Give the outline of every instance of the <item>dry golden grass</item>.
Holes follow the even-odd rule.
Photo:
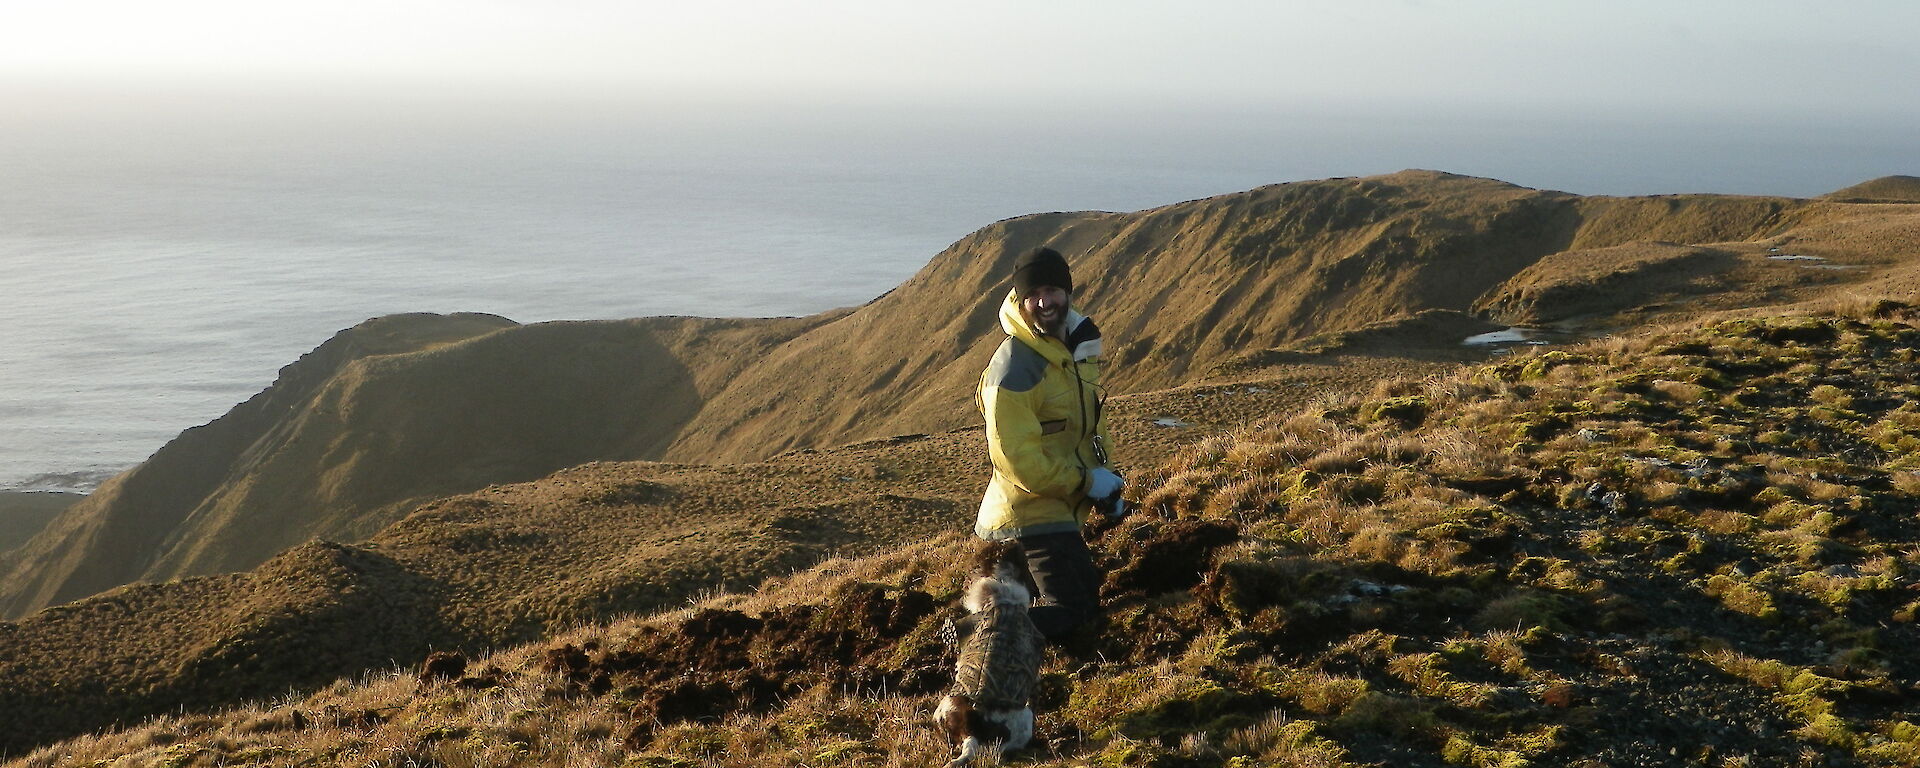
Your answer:
[[[686,607],[648,617],[574,629],[541,643],[474,658],[468,667],[507,670],[499,686],[473,692],[443,683],[422,683],[410,672],[383,672],[335,684],[312,695],[272,701],[212,715],[158,717],[125,732],[43,748],[11,764],[19,766],[82,765],[109,759],[125,765],[306,764],[443,765],[447,766],[514,765],[559,766],[622,764],[642,746],[699,757],[702,764],[725,766],[767,765],[771,759],[796,763],[885,755],[876,765],[925,765],[945,750],[924,724],[928,710],[920,697],[858,696],[823,682],[764,718],[737,716],[720,723],[649,726],[599,698],[568,693],[564,677],[540,668],[543,647],[594,644],[614,648],[643,627],[672,625],[701,610],[758,610],[810,602],[848,585],[886,582],[956,597],[965,576],[952,565],[965,560],[974,543],[950,534],[867,559],[837,558],[748,594],[720,594]],[[644,744],[635,744],[635,727],[644,727]]]
[[[109,485],[29,547],[0,564],[0,610],[10,617],[135,581],[244,570],[310,538],[363,542],[422,500],[535,478],[589,460],[747,461],[885,435],[946,432],[977,419],[969,397],[981,360],[1000,338],[991,316],[1012,254],[1045,242],[1076,254],[1076,270],[1087,275],[1081,297],[1115,339],[1109,384],[1117,391],[1153,391],[1193,381],[1247,355],[1330,334],[1358,352],[1455,360],[1469,309],[1514,279],[1543,296],[1626,281],[1653,291],[1602,289],[1586,300],[1604,325],[1638,325],[1665,317],[1818,296],[1833,282],[1880,285],[1892,293],[1909,278],[1883,273],[1816,272],[1759,257],[1765,243],[1792,242],[1840,259],[1860,255],[1888,265],[1888,244],[1912,238],[1914,214],[1906,208],[1728,197],[1586,198],[1428,171],[1406,173],[1281,185],[1130,214],[1047,214],[999,222],[955,243],[897,289],[859,308],[794,319],[722,320],[679,318],[518,326],[496,317],[407,315],[378,319],[345,332],[287,369],[276,386],[209,426],[183,435],[142,468]],[[1660,271],[1676,263],[1700,279],[1680,282]],[[906,346],[870,343],[876,337],[937,341]],[[1173,289],[1198,283],[1219,287],[1211,292]]]
[[[1906,661],[1875,654],[1912,638],[1912,600],[1896,599],[1914,562],[1912,531],[1887,511],[1912,500],[1912,468],[1891,452],[1910,425],[1897,397],[1914,395],[1911,310],[1850,297],[1830,300],[1843,319],[1746,317],[1698,331],[1668,326],[1574,350],[1515,356],[1463,374],[1379,385],[1366,397],[1333,394],[1265,420],[1240,417],[1268,395],[1224,396],[1236,382],[1143,395],[1132,428],[1151,443],[1148,415],[1222,412],[1239,421],[1143,465],[1134,485],[1147,512],[1110,533],[1101,555],[1125,574],[1109,595],[1115,622],[1093,655],[1052,661],[1057,711],[1087,713],[1088,731],[1063,733],[1044,759],[1222,764],[1235,757],[1326,763],[1548,760],[1626,745],[1568,743],[1554,729],[1582,730],[1600,703],[1634,710],[1625,679],[1670,683],[1657,666],[1706,635],[1757,653],[1769,631],[1804,649],[1818,636],[1826,671],[1892,681],[1913,674]],[[49,620],[128,629],[148,648],[186,650],[223,665],[309,647],[317,670],[342,665],[322,652],[375,616],[460,631],[470,644],[505,644],[624,612],[649,613],[694,594],[700,603],[475,659],[510,672],[498,689],[421,691],[409,675],[380,676],[218,716],[186,715],[35,754],[30,764],[80,764],[133,754],[150,763],[612,764],[816,765],[925,764],[942,752],[918,723],[925,699],[834,685],[805,687],[784,713],[738,711],[716,721],[644,722],[620,692],[580,695],[539,665],[554,644],[617,643],[696,619],[696,609],[773,613],[866,583],[948,599],[958,590],[964,540],[951,537],[872,558],[820,559],[835,549],[881,551],[889,535],[964,528],[978,470],[976,436],[955,434],[788,457],[750,468],[604,464],[424,506],[362,547],[301,547],[257,573],[115,592]],[[1645,201],[1580,200],[1422,173],[1258,196],[1276,223],[1290,208],[1393,185],[1434,185],[1457,211],[1485,204],[1488,194],[1543,222],[1561,215],[1581,248],[1685,231],[1682,241],[1739,240],[1753,221],[1792,211],[1776,201],[1681,199],[1664,220]],[[1898,741],[1895,715],[1789,706],[1793,746],[1874,760],[1872,735]],[[1175,376],[1248,340],[1305,331],[1240,328],[1241,340],[1174,338],[1141,324],[1140,377]],[[1273,668],[1384,685],[1313,713],[1259,680]],[[114,614],[157,623],[184,616],[245,631],[214,643],[95,621]],[[819,398],[756,406],[760,421],[700,438],[729,451]],[[1741,270],[1775,270],[1744,285],[1806,299],[1825,289],[1782,266],[1742,262]],[[1243,544],[1195,553],[1181,537],[1199,522],[1231,524]],[[1782,725],[1742,687],[1713,687],[1728,714]],[[1842,214],[1815,211],[1803,219],[1841,256]],[[377,724],[311,726],[315,714],[384,712]],[[1258,258],[1276,243],[1243,226],[1235,258]],[[1154,592],[1170,562],[1201,569],[1197,581]],[[1313,320],[1317,327],[1372,320],[1363,306]],[[824,435],[891,421],[829,417]],[[755,593],[736,591],[808,563],[820,564]],[[232,702],[235,691],[209,687],[192,705]],[[84,651],[112,665],[176,663]],[[1516,269],[1532,256],[1519,246],[1493,255]],[[1508,724],[1486,730],[1472,712],[1497,710]],[[613,539],[590,532],[609,525],[647,534]],[[328,617],[321,625],[265,621],[285,615]],[[1386,207],[1348,213],[1372,220],[1405,213]],[[81,634],[50,632],[38,647],[52,648]],[[674,527],[729,509],[742,517]],[[60,662],[38,655],[23,670],[57,669]],[[937,260],[972,275],[972,262]]]
[[[356,546],[314,545],[298,548],[250,573],[116,591],[24,620],[9,641],[20,665],[0,667],[0,683],[14,695],[0,699],[0,717],[11,722],[0,741],[25,745],[136,713],[216,706],[241,698],[324,684],[339,674],[422,658],[431,650],[483,648],[524,641],[586,622],[681,605],[686,598],[726,593],[741,601],[758,582],[839,555],[859,555],[968,527],[977,499],[982,446],[976,430],[864,443],[832,450],[801,452],[760,464],[711,466],[600,462],[574,468],[533,483],[499,486],[422,505],[370,542]],[[1150,420],[1192,397],[1177,391],[1111,398],[1108,404],[1124,467],[1159,461],[1181,446],[1218,434],[1223,427],[1157,428]],[[1271,378],[1212,390],[1204,405],[1223,414],[1269,412],[1377,375],[1371,368],[1349,379],[1328,379],[1310,366],[1313,388],[1290,386],[1291,367]],[[1265,492],[1262,482],[1249,481],[1240,490],[1249,500]]]
[[[1844,202],[1875,202],[1920,203],[1920,178],[1903,175],[1891,175],[1870,180],[1829,193],[1823,198]]]

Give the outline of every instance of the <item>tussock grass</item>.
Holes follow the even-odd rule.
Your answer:
[[[1920,752],[1920,727],[1904,705],[1920,672],[1912,658],[1920,565],[1920,480],[1886,430],[1909,425],[1903,392],[1920,385],[1920,336],[1907,313],[1874,304],[1858,315],[1728,321],[1504,360],[1441,380],[1399,383],[1362,397],[1330,400],[1196,445],[1133,481],[1141,513],[1095,531],[1095,552],[1107,570],[1107,626],[1056,648],[1043,670],[1040,743],[1014,761],[1043,765],[1163,766],[1346,765],[1910,764]],[[973,542],[951,534],[874,557],[833,559],[749,593],[718,593],[672,611],[587,628],[471,660],[503,672],[497,686],[474,690],[394,671],[215,716],[175,717],[42,749],[15,765],[168,764],[375,765],[894,766],[938,764],[947,754],[924,722],[945,667],[936,632],[964,583]],[[695,629],[785,618],[800,657],[766,641],[765,627],[691,638]],[[746,669],[777,673],[778,697],[755,700],[724,684]],[[742,697],[740,706],[706,716],[674,698],[684,689]],[[569,649],[583,659],[578,670],[553,665]],[[892,624],[909,603],[932,611]]]

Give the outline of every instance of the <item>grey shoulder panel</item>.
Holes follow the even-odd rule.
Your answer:
[[[994,386],[1016,392],[1026,392],[1038,385],[1044,376],[1049,364],[1046,358],[1015,338],[1007,337],[996,351],[989,365],[984,380]]]

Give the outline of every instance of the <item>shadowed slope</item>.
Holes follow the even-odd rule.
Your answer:
[[[1734,255],[1710,249],[1657,242],[1559,252],[1542,258],[1477,302],[1475,309],[1513,325],[1552,322],[1673,294],[1685,282],[1726,270]]]
[[[0,491],[0,552],[5,552],[24,543],[43,528],[55,516],[85,497],[78,494],[58,492],[30,492]]]

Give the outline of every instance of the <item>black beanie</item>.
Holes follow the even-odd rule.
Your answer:
[[[1066,261],[1057,251],[1046,247],[1038,247],[1021,255],[1016,261],[1012,277],[1013,284],[1019,295],[1025,296],[1040,286],[1057,286],[1069,293],[1073,291],[1072,278]]]

